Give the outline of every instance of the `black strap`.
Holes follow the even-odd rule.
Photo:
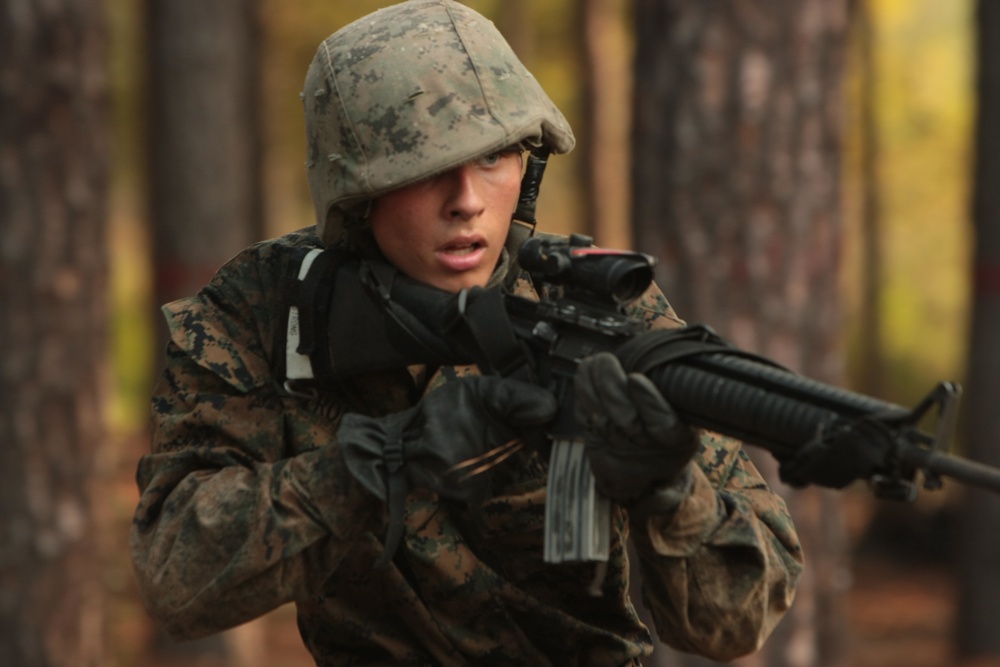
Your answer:
[[[416,314],[393,298],[394,283],[398,280],[403,281],[397,269],[385,262],[369,261],[361,264],[360,278],[363,285],[374,292],[381,303],[384,312],[397,327],[403,335],[399,342],[405,341],[412,349],[414,345],[422,351],[418,356],[423,363],[447,363],[452,360],[454,353],[442,337],[440,332],[428,327]],[[415,281],[410,281],[409,285],[416,285]]]
[[[473,288],[469,291],[460,293],[457,312],[471,334],[484,358],[489,371],[502,377],[507,377],[531,382],[533,374],[528,355],[517,339],[504,304],[504,295],[498,288],[486,289]]]
[[[521,246],[526,239],[534,235],[537,221],[535,216],[540,186],[551,150],[548,145],[534,147],[530,152],[521,185],[517,207],[513,215],[505,246],[510,258],[510,265],[503,284],[511,289],[522,271],[517,257]]]
[[[401,419],[389,419],[387,425],[386,442],[382,452],[387,475],[387,489],[388,527],[383,550],[375,562],[374,568],[383,568],[391,561],[402,540],[404,529],[404,517],[405,501],[408,491],[408,486],[404,470],[403,443],[403,425]]]
[[[648,374],[652,369],[677,360],[695,355],[720,352],[750,359],[777,368],[783,368],[769,359],[737,348],[726,341],[706,325],[698,324],[678,329],[661,329],[645,332],[636,336],[619,348],[616,353],[626,371]]]
[[[322,383],[333,382],[329,363],[323,363],[323,359],[328,355],[329,337],[327,315],[334,283],[334,274],[344,258],[342,252],[331,250],[324,250],[315,257],[305,277],[300,283],[296,300],[299,315],[300,331],[300,340],[296,352],[310,357],[316,380]]]

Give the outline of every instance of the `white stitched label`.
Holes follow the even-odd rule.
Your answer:
[[[310,358],[297,351],[301,340],[299,317],[299,312],[297,306],[291,306],[289,310],[286,337],[286,376],[287,380],[310,379],[315,378]],[[324,250],[316,248],[312,250],[304,257],[297,276],[298,281],[303,282],[315,260]]]
[[[287,379],[313,379],[314,375],[310,358],[296,351],[300,342],[299,314],[297,307],[292,306],[289,311],[286,341],[286,373]]]
[[[310,251],[304,258],[300,267],[300,270],[297,277],[299,281],[303,281],[307,275],[314,261],[324,250],[316,248]]]

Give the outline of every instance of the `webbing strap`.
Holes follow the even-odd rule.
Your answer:
[[[461,293],[458,304],[459,314],[474,339],[488,366],[488,370],[498,375],[530,382],[533,375],[528,356],[516,337],[504,304],[504,294],[498,289],[475,289]]]
[[[313,360],[312,367],[316,380],[323,384],[334,381],[329,363],[324,361],[329,352],[329,336],[327,314],[335,281],[334,276],[344,254],[334,250],[325,250],[312,256],[311,264],[303,269],[308,272],[300,278],[300,283],[296,300],[299,322],[299,340],[296,352]]]
[[[692,325],[679,329],[661,329],[645,332],[636,336],[620,347],[616,353],[626,371],[647,374],[653,369],[680,359],[707,353],[723,353],[746,358],[774,367],[781,368],[778,364],[764,357],[736,348],[716,334],[711,328],[705,325]]]
[[[385,465],[387,480],[387,490],[388,528],[383,549],[375,563],[374,568],[384,568],[391,560],[401,543],[404,531],[404,517],[405,501],[408,491],[408,486],[404,470],[403,439],[403,420],[390,418],[387,423],[386,440],[383,450],[383,460]]]

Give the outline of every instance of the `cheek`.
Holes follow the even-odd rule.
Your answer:
[[[509,222],[512,219],[517,209],[521,194],[521,182],[519,176],[514,182],[510,189],[507,200],[508,206],[507,208],[508,212],[507,218]]]
[[[520,194],[520,183],[519,179],[514,179],[513,183],[497,193],[497,196],[493,202],[493,210],[496,212],[495,217],[496,221],[494,226],[496,229],[496,234],[505,240],[511,223],[512,216],[516,210],[518,201]]]
[[[400,225],[378,226],[373,225],[372,230],[378,247],[389,261],[398,267],[405,266],[408,258],[412,257],[416,242],[410,238],[405,227]]]
[[[413,243],[412,235],[414,228],[412,222],[413,214],[406,199],[398,195],[394,196],[390,195],[376,202],[369,217],[369,223],[377,244],[381,250],[390,260],[394,260],[402,251]]]

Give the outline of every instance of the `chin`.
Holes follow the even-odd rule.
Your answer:
[[[472,276],[455,276],[457,277],[444,278],[439,281],[435,281],[430,284],[435,287],[453,293],[457,293],[464,289],[470,289],[474,287],[484,287],[488,281],[489,275],[481,279]]]

